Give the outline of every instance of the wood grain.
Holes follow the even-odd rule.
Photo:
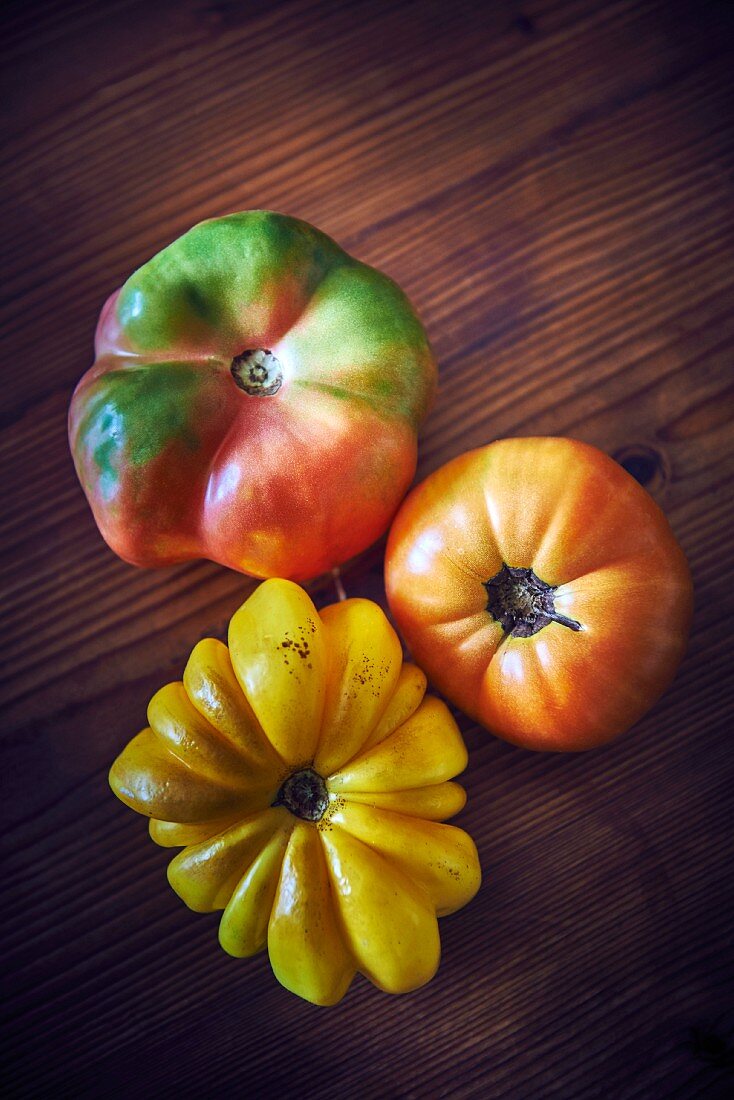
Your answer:
[[[0,571],[3,610],[2,719],[6,1093],[15,1096],[201,1096],[534,1098],[723,1097],[732,1093],[731,1071],[691,1048],[692,1029],[734,1030],[732,686],[728,626],[733,613],[732,424],[734,417],[734,10],[730,4],[576,0],[244,3],[27,1],[6,4],[3,17],[3,232]],[[143,720],[146,701],[165,680],[177,677],[195,641],[218,634],[253,583],[204,561],[156,573],[136,570],[115,559],[98,536],[67,454],[65,415],[72,387],[89,362],[95,317],[106,295],[153,252],[201,218],[261,205],[305,217],[402,283],[423,316],[441,364],[440,394],[421,439],[419,478],[462,450],[503,435],[568,434],[600,446],[636,471],[665,509],[693,567],[697,606],[689,654],[673,687],[651,714],[613,748],[575,758],[532,754],[500,743],[459,716],[470,750],[467,808],[458,819],[480,846],[486,881],[473,905],[442,922],[443,963],[435,981],[415,995],[390,999],[360,980],[338,1008],[318,1011],[279,989],[265,959],[236,962],[217,949],[214,919],[188,913],[166,886],[166,854],[148,843],[144,826],[112,798],[105,780],[110,761]],[[381,544],[344,570],[347,590],[383,601]],[[319,605],[335,599],[330,581],[310,586]]]

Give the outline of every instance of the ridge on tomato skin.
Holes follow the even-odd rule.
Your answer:
[[[662,511],[643,488],[616,462],[591,445],[564,438],[503,439],[455,458],[429,476],[405,499],[391,528],[386,551],[385,580],[390,609],[414,659],[446,697],[498,737],[535,750],[576,751],[603,745],[632,727],[669,686],[685,651],[694,602],[689,567]]]
[[[287,989],[316,1004],[339,1002],[358,970],[384,991],[403,994],[428,982],[439,966],[440,946],[437,918],[463,907],[479,889],[481,874],[475,845],[463,830],[443,823],[464,807],[465,793],[453,779],[467,764],[467,750],[446,704],[425,695],[426,677],[417,667],[403,663],[399,639],[380,607],[367,599],[350,599],[317,611],[306,592],[291,582],[272,578],[260,585],[230,620],[228,646],[210,637],[196,644],[180,682],[164,686],[148,704],[148,726],[129,742],[110,770],[110,786],[126,805],[150,818],[150,837],[161,846],[183,848],[168,865],[169,884],[190,908],[199,912],[222,910],[219,944],[232,956],[247,957],[267,948],[275,976]]]
[[[103,538],[124,560],[140,566],[160,566],[203,556],[257,577],[311,578],[360,553],[385,531],[416,471],[417,430],[434,396],[437,369],[425,332],[406,296],[391,279],[348,255],[331,239],[303,221],[268,211],[249,211],[200,223],[137,270],[103,307],[95,339],[96,360],[74,391],[69,414],[69,440],[77,472]]]

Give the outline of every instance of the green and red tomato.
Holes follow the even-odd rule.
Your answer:
[[[137,565],[157,567],[203,556],[251,575],[307,579],[361,552],[384,532],[415,475],[417,432],[435,390],[436,366],[424,329],[405,295],[389,277],[347,255],[331,238],[302,221],[267,211],[249,211],[200,223],[141,267],[104,306],[95,336],[96,361],[75,390],[69,417],[70,442],[78,474],[103,537],[122,558]]]

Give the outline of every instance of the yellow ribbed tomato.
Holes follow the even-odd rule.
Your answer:
[[[169,883],[189,907],[197,911],[224,910],[219,929],[220,945],[233,956],[250,956],[267,946],[274,974],[287,989],[316,1004],[334,1004],[342,998],[358,969],[385,992],[403,993],[425,984],[437,970],[440,951],[437,917],[466,905],[480,886],[480,871],[475,845],[463,830],[441,823],[464,807],[464,789],[450,780],[465,768],[468,753],[447,706],[425,694],[426,678],[414,665],[403,665],[400,642],[381,609],[369,600],[350,599],[317,612],[306,592],[292,582],[276,579],[265,581],[232,617],[227,645],[207,638],[194,648],[181,681],[162,688],[148,705],[148,726],[129,743],[110,770],[111,787],[127,805],[151,818],[150,834],[159,845],[184,848],[169,864]]]

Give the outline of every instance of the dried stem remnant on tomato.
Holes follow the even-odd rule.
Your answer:
[[[258,348],[244,351],[233,359],[230,370],[237,386],[250,396],[272,396],[280,389],[283,379],[282,370],[279,360],[269,349]]]
[[[556,589],[541,580],[530,568],[516,568],[504,564],[499,572],[488,581],[483,583],[488,595],[487,609],[509,635],[523,638],[532,637],[552,621],[576,631],[583,629],[580,623],[556,612],[554,600]]]
[[[280,787],[273,806],[283,806],[296,816],[306,821],[318,821],[323,817],[328,805],[328,792],[323,779],[312,768],[305,768],[291,774]]]

